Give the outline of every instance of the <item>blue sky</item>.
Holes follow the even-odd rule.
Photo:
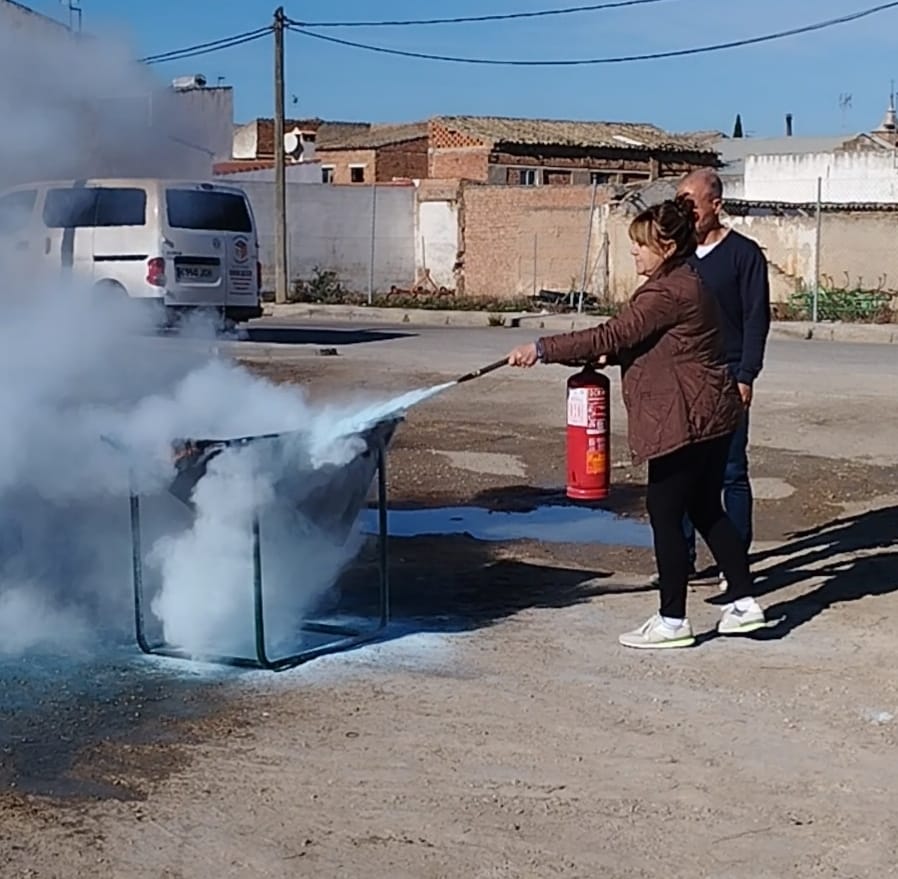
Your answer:
[[[758,136],[782,134],[786,112],[794,114],[795,134],[822,134],[871,129],[882,119],[892,78],[898,81],[898,59],[894,53],[898,7],[859,22],[766,45],[679,59],[579,68],[483,68],[387,57],[327,44],[295,34],[287,35],[287,98],[289,115],[365,121],[411,121],[442,113],[653,122],[670,130],[731,129],[737,112],[741,113],[746,132]],[[527,59],[589,57],[661,51],[749,37],[850,13],[877,4],[877,0],[663,0],[654,5],[514,22],[433,27],[329,30],[325,33],[389,47],[446,54]],[[111,31],[131,42],[137,55],[154,54],[247,31],[269,24],[276,1],[245,0],[231,4],[215,0],[81,0],[86,31]],[[484,14],[572,6],[572,0],[332,0],[286,1],[287,15],[309,21]],[[165,79],[200,71],[213,84],[219,77],[234,87],[237,122],[272,114],[271,44],[268,38],[211,55],[156,67]],[[58,0],[25,0],[33,9],[67,21],[67,7]],[[851,109],[839,110],[839,95],[852,95]]]

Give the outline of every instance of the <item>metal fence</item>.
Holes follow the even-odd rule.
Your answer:
[[[544,197],[528,199],[503,187],[477,187],[466,193],[422,198],[412,186],[334,186],[318,184],[289,184],[287,201],[289,277],[294,294],[321,301],[349,293],[369,300],[393,290],[442,296],[462,288],[468,297],[535,301],[537,305],[577,310],[611,310],[627,300],[637,285],[626,228],[633,216],[627,205],[593,204],[588,189],[555,205]],[[783,314],[809,320],[890,320],[898,293],[898,249],[894,245],[898,208],[898,187],[877,179],[812,179],[789,179],[766,193],[777,197],[731,203],[727,221],[761,245],[769,262],[774,300]],[[259,226],[265,290],[273,289],[274,243],[274,189],[270,182],[241,181],[252,201]]]
[[[893,243],[898,212],[898,171],[891,177],[843,178],[818,178],[791,182],[793,191],[802,189],[812,196],[810,213],[813,222],[811,281],[793,295],[792,306],[812,321],[890,321],[898,290],[898,264]]]
[[[313,286],[318,295],[336,294],[339,289],[355,293],[366,293],[370,299],[377,293],[412,284],[416,276],[416,208],[414,188],[388,185],[350,187],[300,183],[287,185],[287,249],[289,286],[295,295],[298,287],[307,291]],[[259,231],[264,291],[274,290],[275,240],[275,213],[274,184],[267,181],[238,181],[238,185],[247,192],[253,207]]]

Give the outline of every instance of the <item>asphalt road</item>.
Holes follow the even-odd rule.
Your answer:
[[[898,346],[770,338],[765,368],[757,385],[752,427],[754,443],[834,458],[852,458],[878,464],[898,464],[898,405]],[[265,318],[246,327],[247,341],[223,344],[222,349],[242,358],[288,363],[309,361],[312,386],[322,383],[330,372],[343,388],[352,387],[353,375],[367,387],[399,390],[414,385],[419,377],[447,380],[499,358],[512,347],[535,337],[532,329],[485,328],[481,329],[359,325],[342,322],[303,324]],[[500,372],[483,379],[476,392],[520,396],[535,419],[563,398],[563,380],[568,371],[558,367],[542,367],[529,371]],[[619,396],[615,394],[615,420],[623,425]],[[333,358],[320,357],[320,349],[337,349]],[[613,383],[617,384],[617,370],[610,370]]]

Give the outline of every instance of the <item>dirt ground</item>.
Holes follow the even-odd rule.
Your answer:
[[[0,876],[4,879],[193,879],[197,877],[464,877],[470,879],[634,877],[877,877],[898,875],[898,819],[893,808],[898,778],[898,638],[894,636],[898,466],[884,458],[823,455],[775,441],[774,417],[760,413],[752,459],[757,494],[755,567],[763,600],[781,626],[754,637],[728,640],[714,635],[719,599],[710,579],[691,588],[690,616],[700,637],[697,649],[646,655],[618,648],[616,637],[655,610],[651,554],[645,548],[526,540],[489,543],[463,534],[392,539],[393,622],[381,642],[281,674],[187,671],[176,663],[143,660],[126,651],[101,672],[85,657],[71,693],[45,680],[36,706],[18,707],[16,692],[38,686],[24,671],[4,685],[4,703],[13,706],[0,721]],[[556,410],[528,398],[527,386],[490,396],[485,383],[477,393],[449,393],[416,409],[400,429],[390,459],[390,502],[397,510],[470,505],[518,513],[562,501],[564,436]],[[400,389],[445,379],[446,371],[423,363],[412,370],[382,354],[344,363],[322,358],[252,359],[253,368],[279,381],[299,381],[323,396],[355,376],[359,386]],[[614,491],[605,508],[634,520],[642,516],[643,471],[628,466],[623,437],[615,435]],[[100,680],[105,697],[92,702],[89,683]]]

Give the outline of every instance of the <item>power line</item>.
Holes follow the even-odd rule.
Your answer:
[[[288,23],[301,27],[314,28],[419,26],[491,22],[565,15],[611,9],[646,5],[670,1],[667,0],[607,0],[605,2],[582,5],[563,8],[500,14],[412,20],[337,21],[328,21],[314,22],[291,20]]]
[[[853,22],[898,7],[898,0],[879,5],[831,19],[755,37],[729,41],[705,46],[651,53],[583,59],[563,59],[539,60],[472,58],[399,50],[352,41],[313,32],[293,24],[288,24],[288,29],[307,37],[347,47],[376,53],[425,60],[476,65],[529,67],[565,67],[609,64],[655,60],[696,55],[765,43],[818,31]]]
[[[196,57],[252,42],[268,35],[272,30],[271,25],[266,27],[216,40],[141,58],[140,62],[150,65]]]

